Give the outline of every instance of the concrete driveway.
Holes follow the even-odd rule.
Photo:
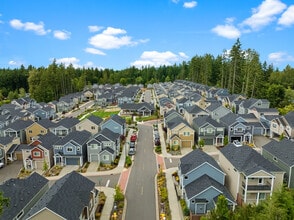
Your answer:
[[[8,165],[5,165],[4,167],[0,169],[0,183],[2,183],[7,180],[11,178],[17,178],[18,174],[23,166],[23,165],[22,161],[12,161],[14,162]]]
[[[73,171],[75,171],[79,169],[79,166],[77,165],[67,165],[63,167],[59,175],[57,176],[61,177]]]

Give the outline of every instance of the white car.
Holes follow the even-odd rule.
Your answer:
[[[4,167],[4,163],[2,162],[0,162],[0,168],[3,168]]]

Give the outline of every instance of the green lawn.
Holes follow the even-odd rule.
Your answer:
[[[104,119],[110,117],[112,115],[117,114],[120,112],[118,111],[108,112],[101,110],[100,110],[90,113],[95,116],[97,116]]]

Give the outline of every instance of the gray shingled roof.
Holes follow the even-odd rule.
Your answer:
[[[55,127],[62,126],[66,128],[71,128],[73,127],[80,122],[79,119],[75,118],[65,118],[61,120],[58,123],[57,122]]]
[[[226,187],[205,174],[204,175],[185,186],[185,188],[186,194],[188,199],[190,199],[194,196],[197,195],[205,190],[206,190],[211,187],[213,187],[220,191],[220,194],[222,194],[228,199],[231,201],[234,201],[234,199]]]
[[[290,111],[292,112],[287,113],[284,117],[287,121],[289,125],[293,128],[294,126],[294,111]]]
[[[179,117],[176,117],[168,121],[166,126],[170,129],[172,129],[179,125],[179,124],[183,123],[187,126],[190,127],[190,125],[186,122],[188,121],[184,120],[181,116],[177,116]]]
[[[263,146],[263,150],[267,151],[274,156],[285,163],[289,166],[293,166],[294,164],[294,141],[293,141],[286,139],[282,139],[284,140],[277,142],[279,141],[274,140]]]
[[[226,146],[219,151],[231,162],[231,163],[239,172],[243,172],[245,175],[249,175],[261,170],[263,170],[269,173],[282,171],[282,170],[266,159],[260,154],[257,151],[246,145],[239,147],[237,147],[232,143]]]
[[[217,128],[221,127],[225,127],[219,123],[215,120],[210,117],[212,116],[202,116],[194,119],[193,118],[193,123],[196,123],[194,124],[198,126],[196,127],[201,127],[206,124],[208,123]]]
[[[75,141],[77,144],[82,145],[88,141],[91,136],[91,133],[85,130],[81,131],[74,131],[70,133],[66,136],[54,144],[55,145],[64,145],[70,141]]]
[[[54,124],[51,120],[47,119],[44,119],[40,120],[36,122],[34,122],[47,129],[48,129],[52,127],[55,127],[55,122]]]
[[[50,132],[46,133],[48,134],[42,135],[39,137],[39,141],[41,142],[40,145],[45,148],[48,149],[52,148],[54,144],[60,140],[62,138],[58,136],[57,136],[54,134]]]
[[[196,113],[194,114],[202,112],[207,112],[205,110],[196,105],[192,105],[194,106],[188,106],[184,109],[189,113]]]
[[[0,184],[0,189],[3,193],[4,197],[8,197],[10,200],[10,206],[8,207],[4,207],[4,211],[0,218],[5,220],[14,219],[19,212],[26,206],[28,205],[28,204],[36,195],[48,182],[48,180],[42,176],[35,172],[28,177],[24,179],[12,178],[6,181],[1,185]]]
[[[46,207],[47,208],[66,219],[78,219],[83,211],[84,207],[89,205],[90,197],[90,192],[95,188],[95,183],[75,171],[71,172],[55,182],[52,186],[43,196],[25,217],[25,219],[35,214],[39,211]]]
[[[204,163],[208,163],[212,165],[214,167],[222,171],[222,170],[215,160],[209,155],[201,150],[197,149],[194,150],[188,154],[187,154],[180,159],[180,165],[181,173],[184,174],[185,174],[196,168]]]
[[[103,122],[103,119],[97,116],[91,115],[87,118],[87,119],[94,123],[94,124],[99,125]]]
[[[12,129],[16,131],[19,131],[24,129],[33,124],[34,122],[30,120],[18,120],[14,122],[9,125],[2,130]]]
[[[14,138],[15,137],[11,137],[7,136],[8,137],[0,137],[0,145],[6,145],[12,142]]]

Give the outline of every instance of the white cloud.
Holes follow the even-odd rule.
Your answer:
[[[99,31],[104,27],[94,26],[88,26],[89,32],[95,32]]]
[[[197,2],[196,1],[193,1],[189,2],[184,2],[183,7],[186,8],[193,8],[197,6]]]
[[[7,63],[10,65],[12,65],[15,66],[20,64],[16,61],[12,60]]]
[[[190,58],[183,52],[179,52],[179,56],[185,59],[186,59]]]
[[[54,32],[54,37],[60,40],[66,40],[70,38],[71,34],[70,32],[63,30],[64,31],[57,30],[55,31]]]
[[[11,28],[12,27],[18,30],[31,31],[35,32],[38,35],[45,35],[51,31],[52,30],[45,30],[44,23],[42,22],[38,22],[40,23],[36,24],[32,22],[27,22],[23,23],[21,20],[17,19],[14,19],[10,21]]]
[[[282,15],[279,19],[278,22],[278,24],[285,26],[290,26],[294,24],[294,5],[291,5]]]
[[[213,32],[222,37],[224,37],[230,39],[235,39],[240,37],[241,35],[241,33],[239,29],[237,28],[232,24],[226,24],[224,25],[218,25],[212,29],[212,33]]]
[[[169,51],[164,52],[152,51],[146,51],[142,53],[139,60],[134,61],[131,65],[139,68],[145,66],[151,66],[158,67],[164,65],[168,66],[173,65],[177,62],[182,60],[187,57],[183,52],[180,52],[179,55],[177,55]]]
[[[87,48],[86,47],[85,52],[98,55],[107,55],[105,53],[97,49],[93,48]]]
[[[179,1],[180,0],[171,0],[172,2],[177,4]]]
[[[242,25],[247,26],[251,28],[251,30],[257,31],[264,27],[268,25],[275,20],[276,20],[276,16],[284,11],[286,7],[286,5],[279,0],[264,0],[257,8],[253,8],[252,11],[252,16],[248,18],[243,21]]]
[[[56,59],[55,58],[56,62],[57,63],[64,64],[65,67],[68,67],[71,63],[75,68],[82,67],[78,64],[80,60],[78,58],[74,57],[67,57],[63,58]],[[53,59],[49,59],[52,61],[55,60]]]
[[[268,56],[268,60],[276,64],[284,62],[294,62],[294,56],[292,56],[288,54],[285,52],[273,52],[275,53],[270,53]]]
[[[109,27],[106,29],[101,33],[95,35],[89,39],[89,44],[90,44],[95,47],[101,49],[117,49],[124,46],[132,46],[137,45],[141,41],[133,41],[132,38],[126,35],[127,32],[123,29]]]

